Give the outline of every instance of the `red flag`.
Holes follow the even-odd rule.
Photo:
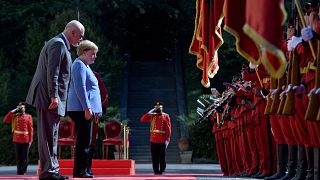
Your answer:
[[[191,45],[190,44],[189,52],[197,56],[197,67],[203,71],[201,83],[206,87],[210,86],[209,78],[212,78],[217,72],[219,68],[218,63],[217,51],[222,44],[223,40],[221,34],[221,24],[223,17],[223,6],[224,0],[197,0],[196,9],[195,28],[193,37]]]
[[[244,32],[255,41],[255,43],[260,45],[264,49],[261,60],[262,63],[273,78],[278,78],[282,77],[285,71],[287,62],[284,54],[281,50],[282,31],[282,26],[286,19],[286,12],[284,8],[284,0],[247,0],[246,5],[246,23],[243,28]]]
[[[257,64],[259,63],[261,54],[260,53],[260,49],[251,38],[244,33],[243,28],[244,25],[246,21],[246,1],[248,0],[226,0],[225,9],[225,21],[224,30],[228,32],[236,38],[236,48],[239,54],[241,55],[249,61],[255,63],[253,64]]]

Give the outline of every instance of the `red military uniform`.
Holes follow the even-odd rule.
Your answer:
[[[237,97],[241,100],[238,102],[241,107],[240,108],[240,112],[239,116],[241,121],[240,125],[242,130],[241,131],[241,149],[240,147],[242,159],[243,161],[245,174],[243,174],[244,177],[248,177],[256,173],[257,167],[257,159],[255,161],[254,158],[257,158],[257,154],[256,145],[254,140],[252,140],[253,134],[248,135],[250,134],[248,133],[253,133],[252,128],[249,128],[249,123],[248,113],[250,113],[249,117],[250,115],[251,117],[251,109],[248,91],[243,87],[244,88],[239,88],[235,95]],[[253,149],[251,146],[255,146],[255,152]],[[253,150],[254,152],[250,151]]]
[[[25,109],[24,105],[20,104],[19,104],[17,109],[13,110],[15,111],[10,111],[4,118],[3,122],[6,123],[12,123],[13,140],[15,147],[15,152],[17,164],[17,173],[18,175],[22,175],[26,173],[27,168],[28,164],[28,155],[30,146],[33,140],[33,127],[32,116],[28,114],[24,113]]]
[[[163,143],[166,141],[170,141],[171,131],[171,123],[169,115],[165,113],[158,114],[156,113],[146,113],[140,118],[141,122],[150,122],[150,142],[157,143]]]
[[[33,127],[32,116],[29,114],[24,114],[18,113],[16,114],[12,112],[9,112],[4,118],[3,122],[6,123],[12,123],[13,141],[19,143],[31,143],[33,140]]]
[[[223,130],[219,128],[217,123],[216,123],[213,115],[211,115],[210,118],[213,123],[212,133],[213,133],[215,137],[216,147],[218,158],[220,163],[221,171],[222,171],[224,176],[227,176],[228,174],[228,167],[226,155],[224,147]]]
[[[224,143],[224,147],[227,161],[228,167],[228,175],[233,175],[235,172],[235,164],[233,159],[232,146],[232,137],[231,121],[229,119],[225,119],[224,122],[225,123],[222,127],[223,133]]]
[[[253,89],[251,88],[247,94],[246,96],[247,100],[247,103],[242,107],[247,109],[243,110],[243,115],[246,121],[247,127],[247,133],[249,150],[251,159],[250,174],[252,175],[257,173],[258,172],[259,162],[258,163],[259,157],[258,152],[257,143],[255,139],[255,134],[254,134],[256,126],[254,124],[254,120],[251,115],[252,114],[253,98]]]
[[[238,116],[236,112],[236,107],[230,107],[230,114],[232,119],[229,123],[228,125],[230,125],[231,141],[231,145],[232,155],[234,166],[235,175],[240,175],[243,171],[243,166],[241,156],[239,149],[239,129],[238,120],[233,118]]]
[[[270,147],[271,143],[268,137],[268,134],[271,133],[269,128],[268,125],[267,118],[264,114],[264,110],[266,106],[266,101],[262,96],[260,93],[260,89],[262,88],[259,82],[258,77],[256,73],[251,74],[245,71],[242,74],[244,80],[249,81],[253,81],[256,83],[252,83],[254,92],[254,97],[253,101],[254,107],[252,111],[252,118],[254,119],[256,144],[257,144],[258,151],[259,155],[259,173],[258,175],[252,177],[262,178],[271,174],[271,163],[270,159],[271,152]],[[258,66],[258,73],[261,79],[265,78],[266,72],[263,66]]]
[[[155,109],[153,109],[153,112],[149,112],[143,115],[140,120],[142,122],[150,122],[150,141],[153,169],[155,174],[161,174],[165,171],[166,167],[166,162],[165,158],[166,154],[166,149],[170,140],[171,134],[171,125],[170,118],[168,114],[162,112],[162,106],[163,104],[159,102],[158,101],[155,105]]]

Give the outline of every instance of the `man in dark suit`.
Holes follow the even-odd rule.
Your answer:
[[[71,66],[72,62],[70,53],[69,52],[71,45],[76,47],[83,38],[85,30],[84,26],[79,21],[73,20],[66,25],[64,32],[46,42],[40,53],[37,68],[29,89],[26,100],[26,103],[36,107],[38,118],[37,130],[38,128],[38,147],[41,170],[39,174],[39,179],[66,179],[69,177],[61,176],[59,172],[59,166],[57,156],[57,147],[58,133],[60,117],[65,116],[66,108],[67,92],[68,92],[71,70]]]

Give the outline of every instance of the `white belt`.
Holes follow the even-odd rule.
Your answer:
[[[26,135],[30,133],[27,131],[22,131],[14,130],[14,133],[19,134],[25,134]]]
[[[165,134],[166,132],[165,131],[157,130],[151,130],[153,131],[149,131],[151,132]]]

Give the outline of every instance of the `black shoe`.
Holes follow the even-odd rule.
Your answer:
[[[90,175],[93,175],[93,173],[91,169],[92,168],[86,168],[86,172]]]
[[[83,172],[85,173],[81,173],[77,175],[72,176],[75,178],[91,178],[95,177],[91,174],[86,173],[88,172]]]
[[[255,174],[247,173],[249,174],[242,174],[241,177],[250,177]]]
[[[43,180],[64,180],[69,178],[67,176],[63,176],[59,174],[52,174],[51,176],[45,177],[41,177],[38,179]]]
[[[260,175],[261,174],[263,173],[257,172],[256,174],[252,174],[252,176],[250,177],[254,178]]]
[[[263,173],[259,174],[260,175],[253,177],[259,179],[263,179],[267,176]]]
[[[285,176],[287,174],[284,172],[277,172],[277,173],[271,176],[265,178],[265,180],[276,180],[281,178]]]
[[[60,174],[56,174],[61,178],[68,179],[70,178],[68,176],[64,176]]]

